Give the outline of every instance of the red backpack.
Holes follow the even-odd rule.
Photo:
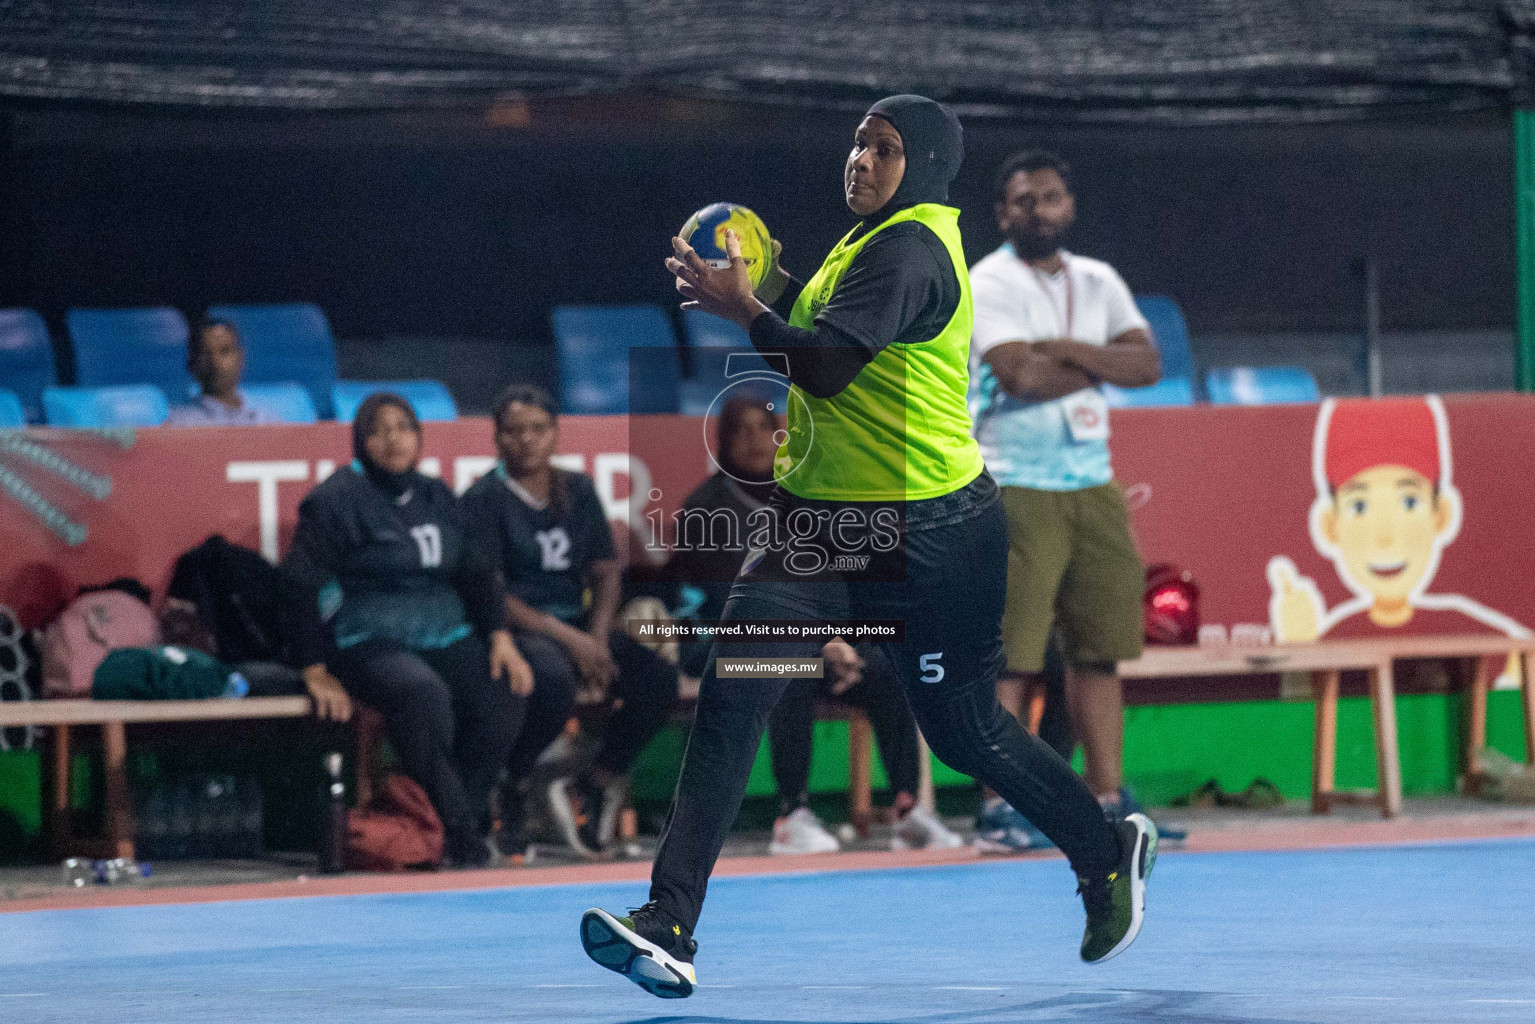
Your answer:
[[[410,868],[437,867],[442,863],[444,830],[427,794],[417,783],[404,775],[392,774],[385,781],[380,795],[369,808],[354,808],[348,814],[348,832],[346,844],[346,864],[349,869],[370,871],[396,871]]]

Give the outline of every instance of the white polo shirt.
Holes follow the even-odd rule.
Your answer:
[[[1037,270],[1016,256],[1007,243],[970,268],[974,315],[971,351],[970,405],[976,436],[988,469],[999,484],[1047,490],[1073,490],[1105,484],[1113,479],[1108,444],[1108,409],[1097,387],[1043,403],[1015,399],[1002,391],[983,357],[994,346],[1015,341],[1031,342],[1064,339],[1102,346],[1131,328],[1150,329],[1123,280],[1108,263],[1062,251],[1063,269],[1052,275]]]

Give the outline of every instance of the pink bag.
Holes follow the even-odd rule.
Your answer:
[[[120,590],[109,589],[85,594],[73,601],[45,631],[42,646],[43,695],[52,698],[90,698],[94,671],[112,649],[155,646],[160,642],[159,626],[151,609],[140,600]]]

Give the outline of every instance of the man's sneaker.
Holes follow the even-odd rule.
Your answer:
[[[662,998],[682,998],[690,995],[698,982],[692,961],[698,947],[691,935],[648,903],[625,917],[616,917],[599,908],[588,909],[582,917],[581,940],[587,955],[598,964],[623,975],[650,993]]]
[[[1084,962],[1095,963],[1112,958],[1129,946],[1139,932],[1144,917],[1145,885],[1156,859],[1158,836],[1156,826],[1143,814],[1135,813],[1114,825],[1120,835],[1121,859],[1114,870],[1102,876],[1079,876],[1078,894],[1082,896],[1087,918],[1080,954]]]
[[[963,839],[949,828],[933,813],[920,804],[912,806],[905,816],[896,823],[892,835],[890,848],[895,851],[922,849],[953,849],[963,846]]]
[[[1133,814],[1146,814],[1145,810],[1128,787],[1123,786],[1118,790],[1117,799],[1114,803],[1104,805],[1105,815],[1112,821],[1124,819]],[[1158,823],[1157,827],[1158,831],[1159,841],[1181,843],[1187,839],[1187,830],[1176,826]]]
[[[977,852],[984,855],[1009,855],[1031,850],[1052,849],[1053,843],[1020,813],[999,796],[986,798],[977,817],[977,832],[974,846]]]
[[[768,853],[774,856],[838,852],[841,848],[838,840],[827,831],[818,817],[807,807],[802,806],[775,823]]]

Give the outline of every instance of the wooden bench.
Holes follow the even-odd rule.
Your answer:
[[[75,699],[0,703],[0,727],[47,726],[51,734],[50,775],[44,791],[45,834],[55,857],[75,852],[91,856],[134,857],[134,823],[126,770],[126,726],[130,723],[206,722],[309,717],[313,710],[308,696],[221,700],[122,701]],[[71,771],[71,730],[76,726],[100,726],[103,739],[105,834],[101,839],[76,841],[70,833],[69,810]]]
[[[1520,655],[1524,666],[1523,706],[1527,751],[1535,764],[1535,688],[1530,675],[1535,665],[1535,641],[1493,636],[1386,637],[1357,640],[1323,640],[1309,644],[1243,648],[1234,644],[1199,647],[1148,647],[1140,659],[1119,664],[1124,680],[1304,672],[1310,676],[1316,702],[1314,731],[1312,812],[1327,813],[1334,804],[1365,801],[1379,804],[1384,816],[1398,815],[1403,807],[1395,709],[1394,662],[1412,659],[1449,659],[1474,662],[1467,742],[1467,764],[1485,743],[1487,692],[1510,654]],[[1366,793],[1340,792],[1335,789],[1337,709],[1340,675],[1350,669],[1368,673],[1376,746],[1378,790]]]

